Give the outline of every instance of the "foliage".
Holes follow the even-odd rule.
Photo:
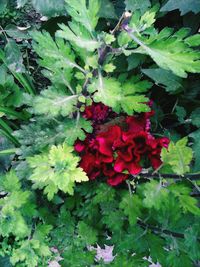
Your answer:
[[[199,207],[200,135],[200,100],[200,84],[198,74],[200,70],[200,37],[197,23],[200,13],[200,5],[198,0],[142,0],[72,0],[44,0],[1,0],[0,5],[0,189],[0,266],[5,267],[16,266],[22,267],[51,266],[52,262],[58,266],[80,267],[85,266],[113,267],[152,266],[157,263],[164,267],[187,267],[198,266],[200,257],[200,211]],[[140,158],[141,169],[134,175],[128,175],[127,169],[121,172],[115,171],[121,185],[111,187],[104,182],[113,175],[112,162],[121,154],[127,166]],[[87,168],[99,174],[97,179],[89,178],[81,166],[87,163]],[[127,121],[133,119],[134,127],[127,128]],[[88,159],[82,160],[84,150],[88,149]],[[131,140],[127,148],[122,141],[126,138]],[[117,138],[115,129],[120,129],[121,133]],[[151,168],[150,162],[155,164],[158,168]],[[129,178],[125,181],[121,181],[122,177]],[[98,140],[93,143],[95,134]],[[92,110],[92,102],[96,109]],[[131,162],[127,158],[131,154]]]
[[[73,148],[64,144],[57,146],[52,146],[50,150],[46,155],[46,153],[32,157],[27,159],[28,163],[33,170],[33,172],[29,178],[34,184],[33,188],[41,188],[39,189],[45,188],[43,193],[47,194],[48,199],[51,200],[56,193],[60,190],[66,193],[73,194],[73,189],[75,181],[78,182],[87,181],[88,179],[84,171],[79,167],[77,167],[79,161],[79,157],[72,155]]]
[[[187,140],[187,138],[182,138],[184,139],[179,140],[175,145],[172,141],[169,145],[168,149],[164,148],[163,148],[161,156],[163,163],[166,168],[168,164],[171,167],[173,172],[178,174],[181,175],[189,171],[189,164],[191,163],[192,157],[192,149],[186,146]]]

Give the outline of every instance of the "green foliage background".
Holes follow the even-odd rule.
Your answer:
[[[0,266],[35,267],[47,267],[49,262],[58,259],[60,265],[65,267],[110,266],[117,267],[150,266],[146,258],[150,257],[154,263],[158,262],[164,267],[182,267],[200,266],[200,211],[199,207],[200,185],[200,83],[199,76],[200,70],[199,35],[200,4],[199,0],[142,0],[88,0],[44,0],[2,0],[0,4]],[[153,99],[155,114],[152,123],[152,131],[155,136],[168,136],[171,141],[169,148],[162,151],[161,155],[163,163],[160,169],[155,172],[150,168],[143,173],[116,188],[110,187],[100,180],[88,182],[87,176],[78,165],[80,159],[73,150],[73,144],[77,138],[84,140],[87,133],[92,133],[92,126],[90,122],[81,117],[81,113],[92,101],[101,102],[109,106],[116,112],[131,115],[150,110],[146,103],[149,99]],[[108,265],[102,261],[95,261],[95,252],[87,249],[98,244],[101,248],[105,245],[114,245],[114,261]]]

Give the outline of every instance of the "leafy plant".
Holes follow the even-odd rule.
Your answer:
[[[23,0],[11,1],[3,0],[0,4],[0,77],[0,221],[0,263],[2,267],[12,266],[27,267],[68,266],[72,267],[89,266],[112,267],[153,266],[158,263],[163,267],[187,267],[198,266],[200,255],[199,232],[200,214],[199,208],[200,132],[199,108],[200,84],[198,74],[200,70],[199,52],[200,38],[195,20],[199,15],[200,7],[196,0],[179,1],[135,0],[114,1],[108,0],[41,1],[35,0],[29,1]]]

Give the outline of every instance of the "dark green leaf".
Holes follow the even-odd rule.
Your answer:
[[[169,0],[161,9],[161,11],[171,11],[177,9],[179,9],[181,11],[181,15],[183,15],[191,11],[195,13],[198,13],[200,10],[200,1],[198,0],[180,0],[176,1],[174,0]]]
[[[117,16],[115,12],[115,9],[113,3],[109,0],[101,0],[100,2],[101,4],[99,12],[99,16],[104,18],[115,19],[117,18]]]
[[[18,46],[15,42],[14,40],[10,39],[9,40],[6,46],[5,47],[6,64],[7,64],[9,69],[14,72],[18,73],[22,73],[26,71],[25,70],[23,63],[23,59],[20,50]]]
[[[181,81],[182,83],[182,79],[173,74],[171,71],[166,70],[159,68],[155,68],[157,69],[142,69],[142,72],[148,76],[150,78],[154,80],[157,85],[164,85],[166,91],[173,94],[183,89],[182,86]]]
[[[200,130],[196,130],[198,131],[193,132],[189,135],[194,141],[193,147],[192,147],[194,152],[195,160],[194,166],[193,167],[193,171],[195,172],[199,172],[200,168]]]
[[[58,15],[65,14],[66,13],[65,8],[65,1],[63,0],[56,0],[58,1],[52,0],[42,0],[44,1],[38,0],[32,0],[33,5],[36,10],[43,15],[50,17],[53,17]]]
[[[126,8],[126,10],[130,10],[130,11],[134,12],[138,9],[141,10],[142,13],[146,11],[151,5],[150,1],[148,0],[142,0],[144,1],[136,0],[125,0]]]

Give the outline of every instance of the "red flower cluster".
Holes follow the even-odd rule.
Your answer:
[[[107,122],[109,115],[112,111],[106,106],[100,103],[101,104],[94,104],[86,109],[83,115],[84,117],[93,121],[94,129],[93,134],[88,134],[86,140],[82,141],[77,140],[75,144],[75,150],[80,154],[81,158],[80,165],[88,175],[91,180],[104,175],[107,179],[108,184],[115,186],[127,179],[130,174],[135,175],[141,172],[142,168],[141,162],[147,160],[149,161],[155,170],[161,165],[160,155],[162,147],[167,147],[169,143],[169,138],[157,138],[157,139],[150,134],[150,117],[154,114],[151,112],[143,113],[137,116],[126,116],[120,117],[118,125],[115,118],[113,120],[114,124]],[[102,132],[101,129],[100,123],[106,125],[107,125]]]

